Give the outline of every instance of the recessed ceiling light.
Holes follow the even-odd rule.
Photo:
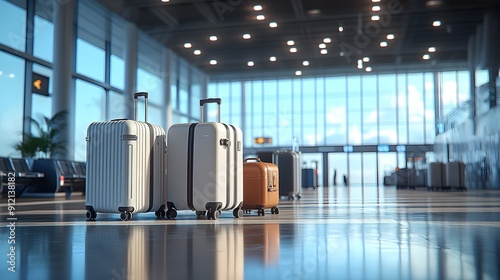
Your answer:
[[[160,0],[163,2],[169,2],[171,0]]]
[[[325,38],[324,37],[323,42],[328,44],[332,42],[331,38]]]
[[[371,72],[372,70],[372,68],[370,67],[366,67],[365,71],[367,72]]]
[[[341,26],[339,26],[338,30],[340,31],[338,32],[343,32],[344,28]]]
[[[421,57],[425,60],[426,60],[430,59],[430,55],[429,54],[425,54]]]
[[[328,53],[329,52],[325,49],[321,49],[320,52],[320,53],[324,55]]]
[[[248,60],[247,65],[250,67],[254,66],[254,62],[253,61],[249,61]]]
[[[344,52],[342,51],[338,54],[343,57],[344,56]]]
[[[388,34],[386,38],[389,40],[393,40],[395,37],[395,35],[393,34]]]
[[[255,5],[254,8],[255,11],[260,11],[264,8],[260,5]]]
[[[442,2],[441,0],[429,0],[426,2],[426,6],[431,7],[439,6],[443,3]]]
[[[362,69],[363,67],[363,65],[358,63],[357,67],[358,69]]]
[[[243,39],[246,39],[247,40],[251,38],[251,35],[249,34],[243,34]]]
[[[321,10],[317,9],[311,9],[313,10],[309,10],[306,12],[310,15],[317,15],[321,13]]]
[[[288,40],[287,43],[287,45],[291,46],[295,44],[296,43],[292,40]]]
[[[325,49],[326,48],[326,44],[324,43],[320,43],[319,46],[320,49]]]
[[[194,55],[201,55],[201,51],[199,50],[194,50],[193,54],[194,52]]]
[[[210,65],[216,65],[217,64],[217,60],[210,60]]]
[[[380,47],[387,47],[388,45],[388,43],[384,41],[382,42],[380,42]]]
[[[377,5],[372,7],[372,11],[380,11],[381,10],[380,6]]]
[[[373,15],[371,18],[372,21],[377,21],[381,18],[377,15]]]
[[[434,47],[429,47],[428,49],[428,53],[429,51],[431,53],[436,51],[436,48]]]
[[[441,21],[437,20],[436,20],[431,24],[435,27],[437,27],[441,26]]]
[[[303,61],[302,65],[303,63],[303,66],[309,66],[309,61]]]
[[[369,62],[370,60],[370,58],[369,57],[365,57],[361,60],[364,62]]]
[[[292,53],[296,53],[297,52],[297,48],[293,47],[291,48],[290,49],[291,54]]]
[[[271,28],[275,28],[279,25],[275,22],[270,22],[269,25]]]
[[[213,35],[209,37],[209,40],[212,41],[217,41],[218,40],[217,36]]]
[[[301,76],[302,75],[302,71],[298,70],[295,72],[296,77],[297,76]]]
[[[265,19],[265,16],[263,15],[258,15],[256,16],[257,20],[259,20],[260,21]]]
[[[184,46],[186,48],[191,48],[192,46],[192,44],[190,43],[185,43]]]
[[[274,56],[271,56],[269,59],[270,61],[274,62],[278,59]]]
[[[372,0],[372,2],[376,3],[380,2],[380,0]]]

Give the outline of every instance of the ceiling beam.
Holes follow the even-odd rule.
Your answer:
[[[218,18],[212,9],[210,9],[210,8],[206,2],[195,2],[194,5],[199,12],[207,19],[210,23],[215,24],[220,21],[219,20]]]
[[[169,13],[164,9],[151,7],[150,10],[156,16],[170,27],[178,26],[179,24],[178,20],[176,19]]]
[[[297,19],[303,19],[305,16],[303,7],[302,2],[302,0],[291,0],[292,5],[294,12],[295,15]]]

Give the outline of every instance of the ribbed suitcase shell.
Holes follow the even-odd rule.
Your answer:
[[[279,173],[278,166],[272,163],[266,163],[259,160],[255,162],[247,161],[252,159],[246,159],[243,165],[244,190],[243,203],[243,209],[247,210],[254,209],[262,210],[262,214],[264,208],[274,208],[271,213],[275,214],[276,207],[279,203]]]
[[[428,164],[428,168],[427,187],[429,189],[444,189],[446,186],[446,181],[444,163],[438,162],[432,162]]]
[[[86,207],[97,212],[105,212],[109,213],[129,211],[134,213],[155,211],[163,209],[166,203],[165,190],[165,132],[160,126],[131,120],[116,120],[107,122],[95,122],[88,127],[87,136],[86,197]]]
[[[462,162],[450,162],[445,164],[446,176],[446,185],[449,189],[454,188],[456,188],[460,190],[464,190],[466,189],[465,170],[465,164]]]
[[[243,200],[243,165],[242,142],[242,133],[240,129],[231,125],[213,122],[205,122],[203,123],[179,124],[172,125],[168,130],[167,141],[167,159],[169,163],[167,181],[167,204],[169,209],[184,210],[206,211],[209,203],[221,203],[220,211],[239,208]],[[221,140],[228,139],[230,143],[229,148],[221,144]]]

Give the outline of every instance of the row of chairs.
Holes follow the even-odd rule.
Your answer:
[[[53,194],[64,191],[68,198],[74,190],[78,190],[85,191],[86,167],[84,162],[80,162],[67,160],[47,159],[42,159],[32,160],[20,158],[10,158],[2,157],[0,160],[0,174],[2,185],[2,193],[7,193],[8,178],[8,174],[12,173],[15,177],[16,193],[17,197],[27,193],[44,194]]]

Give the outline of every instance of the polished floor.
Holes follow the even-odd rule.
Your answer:
[[[86,222],[83,197],[74,196],[70,200],[62,199],[20,198],[16,200],[14,216],[8,216],[7,197],[0,202],[1,218],[0,245],[0,279],[93,279],[123,280],[128,279],[232,279],[385,279],[500,279],[500,190],[470,190],[466,192],[432,192],[424,190],[397,190],[393,187],[360,186],[323,188],[303,190],[303,197],[299,200],[280,202],[280,214],[258,217],[255,212],[235,220],[230,212],[223,212],[220,220],[196,219],[192,212],[180,212],[176,220],[156,220],[154,213],[136,214],[130,222],[121,222],[118,214],[100,214],[95,222]],[[12,250],[15,254],[15,273],[8,270],[12,257]],[[12,218],[17,218],[14,229],[8,229]],[[16,244],[8,244],[13,238]]]

